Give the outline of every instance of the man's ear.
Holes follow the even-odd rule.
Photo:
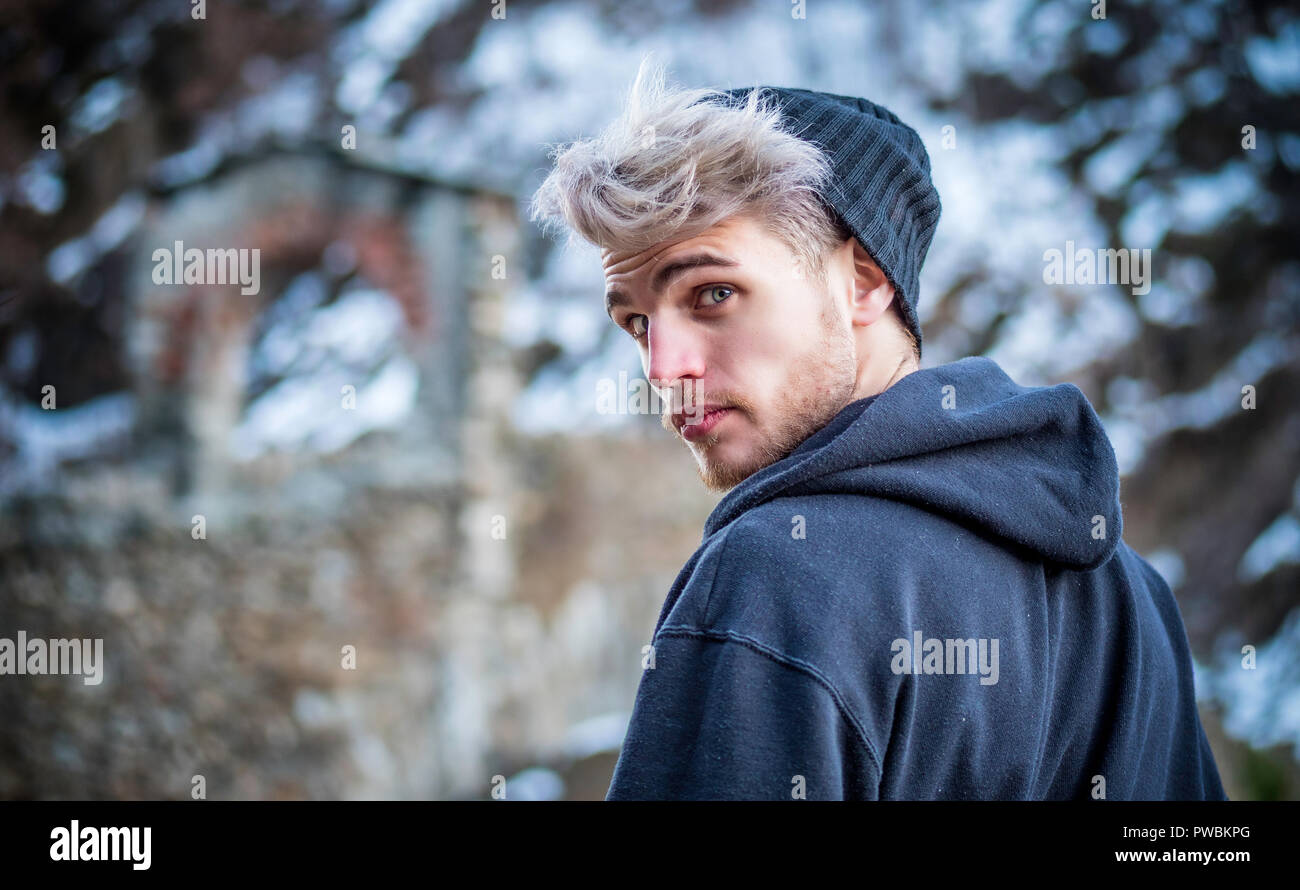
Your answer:
[[[880,268],[855,237],[852,241],[853,261],[852,296],[849,308],[851,324],[862,326],[870,325],[876,322],[887,312],[894,298],[894,288]]]

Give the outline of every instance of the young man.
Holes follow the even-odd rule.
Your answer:
[[[602,249],[609,317],[636,340],[647,376],[677,408],[664,422],[690,449],[707,486],[728,491],[706,522],[702,545],[682,569],[663,606],[608,799],[1044,799],[1225,799],[1196,707],[1189,647],[1175,600],[1162,578],[1121,540],[1118,465],[1096,414],[1077,386],[1021,387],[984,357],[921,370],[917,280],[941,209],[921,139],[891,112],[866,100],[790,89],[668,90],[661,71],[642,67],[623,117],[597,138],[568,146],[534,199],[534,218],[566,225]]]

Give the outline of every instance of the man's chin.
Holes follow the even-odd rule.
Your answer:
[[[789,455],[818,426],[805,421],[789,424],[775,436],[762,433],[751,424],[747,427],[736,427],[735,421],[748,420],[750,415],[742,409],[740,417],[731,418],[731,428],[716,430],[696,439],[688,440],[669,426],[692,453],[702,482],[707,489],[718,492],[729,491],[757,472]]]
[[[707,489],[717,492],[727,492],[761,469],[773,462],[760,460],[751,455],[740,458],[729,458],[717,452],[717,445],[700,452],[693,450],[701,480]]]
[[[753,471],[738,471],[729,465],[699,464],[698,468],[701,481],[708,490],[720,493],[725,493],[731,490],[751,475]]]

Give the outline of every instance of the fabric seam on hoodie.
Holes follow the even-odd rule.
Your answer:
[[[779,664],[796,669],[811,677],[828,691],[842,715],[852,728],[867,752],[876,771],[877,788],[882,776],[880,760],[864,729],[835,685],[813,665],[800,659],[785,655],[779,651],[749,636],[732,631],[706,630],[685,625],[667,625],[661,628],[658,636],[684,636],[704,638],[716,642],[734,642],[760,653]]]

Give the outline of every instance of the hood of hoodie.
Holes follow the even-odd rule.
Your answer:
[[[1079,570],[1093,569],[1108,561],[1122,536],[1118,468],[1113,448],[1094,409],[1076,385],[1064,383],[1049,387],[1018,386],[992,359],[973,357],[911,373],[880,394],[851,403],[789,455],[755,473],[725,495],[705,522],[705,540],[751,508],[776,498],[823,494],[859,494],[903,502],[951,518],[1007,544],[1028,550],[1040,560]]]

